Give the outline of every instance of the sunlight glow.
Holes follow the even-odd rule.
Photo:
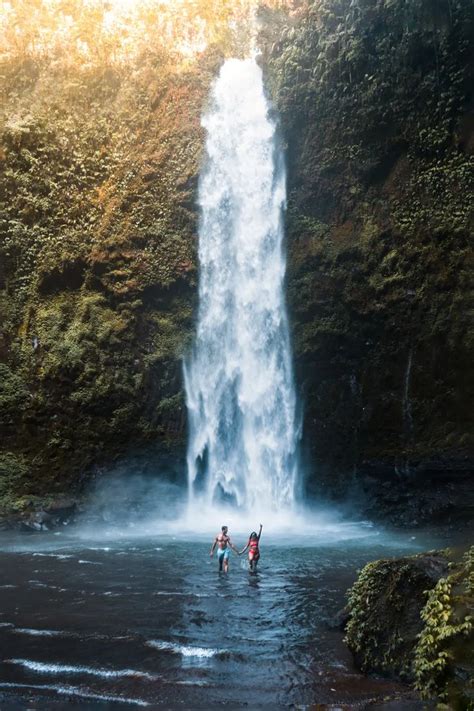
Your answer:
[[[211,45],[217,46],[226,54],[244,51],[254,34],[256,8],[264,2],[268,5],[277,6],[287,0],[191,0],[0,0],[0,59],[16,56],[20,58],[33,57],[68,64],[104,64],[122,63],[139,56],[164,53],[185,59],[198,55]]]

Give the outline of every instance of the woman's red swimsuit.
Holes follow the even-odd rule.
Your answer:
[[[259,541],[256,539],[249,539],[248,545],[249,547],[249,559],[252,560],[258,560],[260,556],[259,553]]]

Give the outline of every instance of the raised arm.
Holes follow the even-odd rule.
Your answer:
[[[260,540],[261,535],[263,527],[261,523],[260,525],[260,529],[258,535],[258,540]]]
[[[210,552],[210,557],[212,557],[217,544],[217,537],[216,537],[213,542]]]

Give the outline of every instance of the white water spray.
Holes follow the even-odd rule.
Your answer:
[[[275,126],[269,117],[269,107],[264,93],[261,69],[253,59],[233,60],[224,63],[213,89],[211,106],[202,123],[207,132],[207,161],[200,178],[199,199],[201,218],[199,238],[200,285],[197,332],[194,352],[184,371],[189,423],[188,470],[191,510],[198,501],[202,509],[215,503],[226,502],[249,512],[267,509],[291,511],[294,502],[297,471],[298,434],[295,418],[296,405],[284,294],[285,260],[282,251],[282,213],[286,199],[284,166],[275,139]]]

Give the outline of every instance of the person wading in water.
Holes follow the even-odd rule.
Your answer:
[[[259,543],[263,527],[260,523],[260,529],[258,535],[255,531],[250,534],[248,542],[244,549],[238,553],[239,555],[243,554],[249,548],[248,556],[249,564],[249,570],[256,573],[258,561],[260,557],[259,547]]]
[[[210,556],[212,559],[214,551],[217,545],[218,550],[217,554],[219,565],[219,571],[220,573],[223,569],[226,574],[229,568],[229,563],[230,549],[234,550],[238,555],[238,551],[232,543],[228,533],[228,526],[222,526],[221,532],[215,538],[210,551]]]

